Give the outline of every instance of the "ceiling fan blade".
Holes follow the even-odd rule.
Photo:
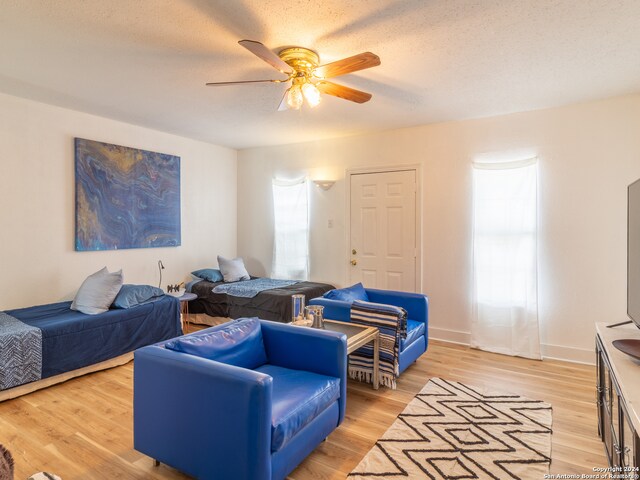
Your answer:
[[[279,111],[283,111],[288,110],[287,100],[287,96],[291,88],[292,87],[290,87],[286,89],[277,110]]]
[[[380,65],[380,58],[376,55],[370,52],[366,52],[318,67],[314,70],[314,75],[320,78],[329,78],[338,76],[369,68]]]
[[[281,72],[287,74],[291,73],[293,71],[290,65],[285,62],[277,55],[261,43],[256,41],[248,40],[240,40],[238,43],[257,56]]]
[[[316,87],[323,93],[358,103],[364,103],[368,101],[372,98],[371,94],[348,87],[330,82],[324,81],[316,83]]]
[[[241,84],[262,83],[281,83],[287,80],[250,80],[246,81],[241,81],[219,82],[212,82],[206,83],[206,86],[218,86],[237,85]]]

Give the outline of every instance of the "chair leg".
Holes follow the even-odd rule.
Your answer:
[[[154,465],[155,467],[159,467],[160,465],[160,461],[159,461],[155,459],[154,460]]]

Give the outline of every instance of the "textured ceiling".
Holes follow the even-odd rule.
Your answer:
[[[636,0],[395,0],[173,0],[0,0],[0,91],[236,148],[289,143],[437,122],[543,108],[640,91],[640,1]],[[270,84],[211,88],[205,82],[280,77],[277,72],[236,43],[242,38],[260,41],[275,51],[287,46],[304,46],[320,52],[322,64],[368,50],[380,55],[382,66],[335,79],[343,84],[373,93],[373,100],[361,105],[326,96],[316,109],[276,112],[285,86]]]

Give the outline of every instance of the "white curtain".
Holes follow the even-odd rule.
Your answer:
[[[274,247],[272,277],[282,279],[308,280],[309,248],[308,192],[308,183],[306,177],[292,181],[273,179],[274,234]]]
[[[505,163],[474,163],[473,175],[473,310],[471,332],[471,346],[478,348],[504,354],[540,359],[540,349],[537,298],[537,158],[522,161]]]

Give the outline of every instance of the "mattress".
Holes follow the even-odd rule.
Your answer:
[[[63,302],[6,311],[7,314],[31,326],[39,328],[42,332],[42,379],[107,360],[133,351],[138,348],[172,338],[182,334],[180,322],[180,306],[177,298],[165,296],[155,301],[127,309],[113,309],[97,315],[89,315],[69,309],[71,302]]]
[[[312,282],[299,282],[289,286],[262,291],[252,298],[237,297],[224,294],[213,293],[213,289],[224,282],[211,282],[203,280],[192,285],[191,291],[198,295],[198,299],[189,302],[189,313],[203,313],[216,317],[229,317],[234,319],[244,317],[258,317],[262,319],[283,322],[291,322],[292,314],[292,305],[291,296],[295,294],[305,294],[307,302],[311,299],[322,295],[335,287],[329,284]]]

